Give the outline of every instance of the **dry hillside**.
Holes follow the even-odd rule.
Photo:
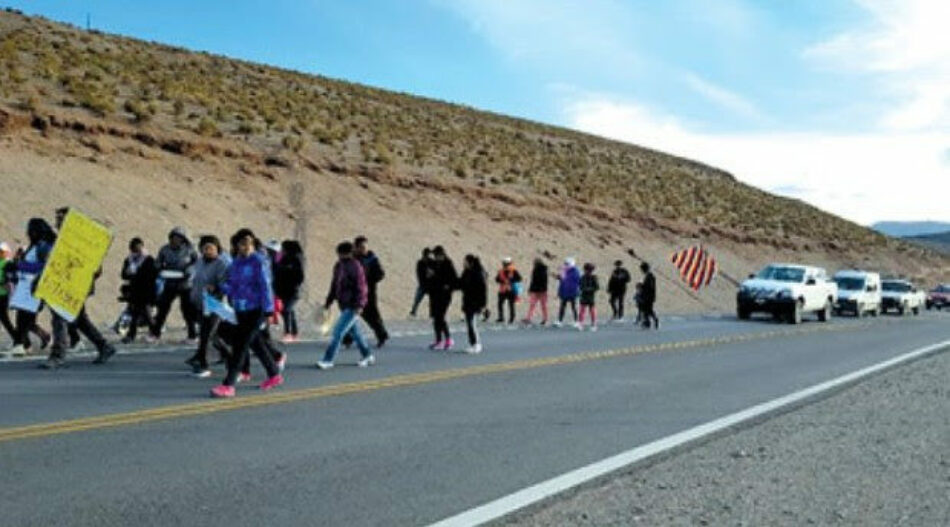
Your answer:
[[[603,275],[614,258],[653,260],[661,278],[661,309],[681,311],[731,310],[735,279],[770,259],[805,260],[830,266],[859,265],[928,280],[947,279],[950,259],[881,235],[797,201],[777,197],[736,181],[730,174],[696,162],[586,134],[339,81],[121,37],[109,36],[8,12],[0,13],[0,181],[1,238],[22,243],[22,226],[30,215],[50,216],[57,205],[72,204],[112,226],[118,238],[106,266],[112,270],[100,291],[113,291],[127,238],[142,234],[154,250],[174,224],[225,236],[241,225],[255,228],[264,238],[296,236],[305,243],[309,259],[311,305],[322,295],[333,244],[343,237],[366,233],[391,273],[383,289],[383,306],[391,317],[403,317],[413,285],[412,265],[422,245],[444,244],[458,261],[465,252],[477,252],[490,264],[507,255],[516,256],[524,271],[537,255],[555,261],[569,255],[598,263]],[[671,251],[700,240],[720,258],[725,275],[699,296],[684,290],[665,263]],[[91,307],[99,317],[116,308],[105,292]]]

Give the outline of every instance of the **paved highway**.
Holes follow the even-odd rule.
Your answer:
[[[215,379],[197,380],[185,376],[185,352],[124,354],[101,368],[77,361],[68,369],[46,373],[25,362],[0,364],[0,525],[425,525],[611,455],[934,342],[950,339],[950,315],[930,314],[919,317],[842,320],[793,327],[770,322],[699,319],[668,323],[657,333],[610,326],[597,333],[556,330],[499,331],[485,333],[486,352],[479,356],[429,352],[422,337],[395,339],[371,369],[344,366],[356,361],[356,352],[344,353],[336,369],[320,373],[313,366],[323,348],[305,345],[293,348],[285,386],[265,396],[244,385],[234,401],[212,401],[205,398]]]

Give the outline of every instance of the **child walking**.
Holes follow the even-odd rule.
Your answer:
[[[460,283],[463,296],[463,310],[468,330],[469,346],[466,350],[467,353],[476,354],[480,353],[483,349],[477,329],[477,317],[486,308],[488,291],[487,287],[487,273],[484,269],[478,257],[468,253],[464,261],[464,269],[460,279]]]
[[[590,331],[597,331],[596,308],[596,294],[600,288],[598,279],[594,272],[596,267],[591,263],[584,263],[584,273],[580,280],[580,312],[578,326],[579,331],[584,329],[585,315],[590,314]]]
[[[256,237],[250,229],[241,229],[233,236],[238,251],[228,273],[228,280],[222,285],[236,313],[237,323],[233,332],[233,349],[228,361],[228,371],[223,384],[212,389],[211,396],[217,398],[235,397],[235,387],[243,365],[252,349],[267,372],[267,379],[258,386],[262,390],[269,390],[282,384],[284,380],[273,358],[261,341],[261,329],[266,323],[267,316],[274,312],[274,299],[266,265],[261,254],[255,249]]]

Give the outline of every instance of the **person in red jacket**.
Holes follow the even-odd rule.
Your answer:
[[[362,358],[357,365],[362,368],[375,364],[375,357],[370,350],[358,326],[358,317],[368,303],[369,289],[364,267],[355,257],[353,244],[349,242],[342,242],[337,247],[338,262],[334,266],[332,279],[324,307],[327,311],[335,301],[340,307],[340,314],[333,328],[331,341],[322,360],[317,362],[317,367],[322,370],[331,369],[334,365],[334,359],[345,336],[350,336],[359,348]]]
[[[503,259],[502,266],[497,275],[495,280],[499,287],[498,292],[498,315],[496,323],[505,323],[504,311],[504,307],[507,303],[509,309],[508,324],[513,324],[516,317],[515,305],[522,282],[522,277],[515,267],[511,258],[507,257]]]

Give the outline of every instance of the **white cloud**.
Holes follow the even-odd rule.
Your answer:
[[[946,26],[950,16],[950,3],[945,0],[855,0],[870,16],[871,21],[865,26],[838,34],[805,50],[806,57],[833,67],[868,73],[876,80],[882,83],[895,99],[895,105],[884,112],[880,121],[883,127],[896,130],[950,129],[950,29]]]
[[[694,91],[709,101],[733,113],[754,121],[761,122],[767,121],[765,117],[755,104],[738,94],[692,73],[684,74],[685,83]]]
[[[734,134],[707,134],[696,132],[673,116],[659,114],[642,105],[601,94],[584,94],[576,91],[574,97],[564,101],[563,112],[568,125],[581,130],[699,160],[729,171],[742,181],[773,192],[805,200],[819,207],[865,225],[882,219],[911,220],[926,218],[950,221],[950,209],[945,205],[950,192],[950,167],[945,159],[945,151],[950,141],[950,135],[934,133],[905,133],[834,135],[814,133]]]

